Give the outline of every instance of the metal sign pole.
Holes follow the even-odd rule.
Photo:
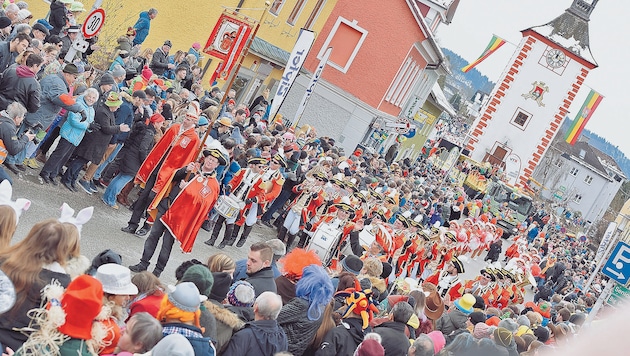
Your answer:
[[[592,283],[602,267],[602,265],[606,262],[606,258],[609,254],[611,250],[616,244],[620,233],[616,231],[612,239],[609,243],[602,257],[597,263],[596,267],[589,277],[582,290],[583,294],[587,294],[589,290]]]

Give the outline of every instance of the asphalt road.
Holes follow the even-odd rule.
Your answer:
[[[129,210],[122,206],[117,210],[110,208],[101,201],[102,191],[89,195],[79,187],[79,192],[71,192],[62,185],[57,186],[40,184],[37,176],[39,170],[28,169],[17,178],[14,174],[13,199],[24,198],[31,200],[31,208],[22,215],[12,242],[14,243],[25,237],[32,226],[39,221],[52,218],[59,218],[61,205],[65,202],[75,210],[75,214],[85,207],[94,206],[93,218],[83,226],[81,236],[81,253],[90,260],[104,249],[111,249],[123,256],[123,264],[127,266],[138,263],[142,254],[144,239],[121,231],[121,228],[126,226],[131,214]],[[255,242],[276,238],[276,230],[256,224],[244,247],[226,247],[221,250],[202,243],[210,237],[210,233],[200,229],[191,254],[182,253],[176,241],[168,264],[161,276],[163,283],[175,284],[175,269],[183,262],[194,258],[204,262],[214,253],[223,252],[235,260],[246,258],[250,245]],[[486,264],[483,260],[485,253],[480,257],[465,262],[464,280],[475,278]],[[154,268],[161,243],[160,243],[149,268],[150,272]],[[526,300],[531,300],[533,296],[530,288],[526,288],[527,292]],[[511,242],[505,241],[503,248],[504,252]],[[223,236],[221,231],[217,244]]]

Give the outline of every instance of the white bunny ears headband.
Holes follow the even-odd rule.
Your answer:
[[[94,207],[89,207],[82,209],[74,218],[74,210],[67,203],[63,203],[61,210],[61,215],[58,221],[63,223],[64,222],[72,223],[76,226],[80,233],[83,225],[89,221],[93,215]]]
[[[15,201],[11,201],[12,193],[12,186],[8,180],[3,180],[5,181],[0,182],[0,205],[6,205],[11,206],[15,210],[18,222],[20,216],[24,211],[28,210],[31,204],[31,201],[26,199],[20,198]]]

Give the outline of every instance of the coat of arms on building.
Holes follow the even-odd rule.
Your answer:
[[[544,93],[548,92],[549,90],[548,86],[546,86],[544,82],[537,81],[533,83],[532,84],[533,88],[527,93],[521,95],[526,99],[532,99],[536,101],[540,107],[544,107],[545,105],[542,101]]]

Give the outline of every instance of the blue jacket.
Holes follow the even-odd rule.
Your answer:
[[[69,112],[66,120],[60,130],[60,136],[76,146],[80,144],[89,126],[94,120],[95,113],[93,108],[88,106],[85,102],[84,96],[80,96],[76,101],[86,112],[87,118],[85,121],[81,121],[81,115],[73,112]]]
[[[136,36],[133,41],[134,45],[142,44],[145,40],[148,35],[150,28],[150,22],[151,20],[147,11],[145,11],[140,13],[139,18],[134,26],[133,26],[136,31]]]
[[[194,326],[181,323],[166,323],[162,325],[166,327],[168,326],[178,328],[177,333],[181,334],[187,338],[194,350],[195,356],[215,356],[216,352],[209,337],[199,337],[191,336],[191,334],[197,334],[201,335],[201,330]],[[163,333],[163,336],[167,336],[167,333]]]

